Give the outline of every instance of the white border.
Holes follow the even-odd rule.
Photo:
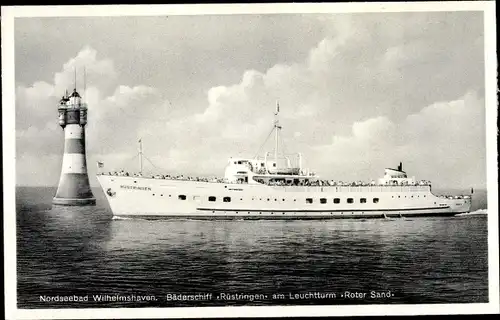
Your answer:
[[[427,2],[376,2],[358,3],[354,2],[348,3],[287,3],[239,4],[221,4],[153,5],[112,5],[90,6],[46,6],[42,7],[20,6],[7,8],[9,13],[14,12],[16,17],[56,17],[63,16],[70,17],[93,16],[120,16],[124,15],[137,16],[177,15],[240,14],[268,14],[277,13],[281,14],[294,13],[339,13],[384,12],[413,12],[423,11],[428,12],[437,11],[484,11],[495,7],[493,1],[461,1]]]
[[[2,7],[1,14],[2,34],[2,53],[3,155],[4,193],[5,311],[6,319],[121,318],[175,318],[198,317],[211,318],[234,317],[258,317],[374,315],[403,315],[480,314],[499,313],[498,208],[497,120],[496,51],[496,22],[494,1],[463,1],[457,2],[348,3],[329,4],[307,3],[195,5],[144,5],[86,6]],[[14,17],[93,16],[123,16],[226,14],[310,13],[399,12],[405,11],[483,11],[485,27],[485,102],[487,111],[486,128],[487,155],[488,225],[489,281],[489,303],[473,304],[407,305],[306,306],[223,307],[144,308],[74,309],[16,309],[16,270],[15,167],[15,125]]]
[[[4,275],[5,319],[13,319],[16,313],[17,303],[16,299],[17,295],[16,263],[16,229],[15,184],[16,180],[15,173],[15,86],[14,49],[14,25],[13,12],[7,11],[2,6],[1,11],[1,33],[2,67],[2,116],[3,192],[4,253]]]
[[[485,75],[486,139],[487,183],[488,213],[488,254],[489,262],[488,266],[489,270],[489,298],[490,304],[496,303],[496,313],[500,313],[500,309],[499,304],[500,300],[499,283],[499,238],[498,229],[499,223],[498,216],[499,212],[498,203],[498,163],[497,159],[498,155],[497,146],[498,148],[497,134],[498,130],[497,125],[498,112],[497,87],[497,73],[498,67],[497,63],[496,24],[496,17],[495,2],[490,2],[485,6],[484,17],[484,41]]]

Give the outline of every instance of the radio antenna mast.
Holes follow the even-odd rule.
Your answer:
[[[143,166],[143,158],[142,160],[143,154],[142,143],[142,139],[141,137],[138,141],[139,145],[139,168],[140,170],[139,172],[142,176]]]
[[[279,102],[277,99],[276,104],[276,108],[274,125],[275,131],[275,159],[276,167],[278,167],[278,163],[279,135],[279,131],[282,127],[279,124],[279,120],[278,116],[279,112]]]
[[[83,103],[87,102],[85,101],[86,95],[86,69],[84,65],[84,76],[83,83],[84,87],[83,96]]]

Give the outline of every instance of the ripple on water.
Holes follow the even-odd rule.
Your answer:
[[[389,303],[486,302],[488,298],[487,257],[487,220],[485,214],[472,217],[448,218],[300,221],[268,221],[149,220],[112,218],[108,207],[54,208],[36,201],[50,201],[51,195],[35,196],[26,203],[18,207],[17,246],[19,307],[48,308],[47,303],[41,304],[37,299],[40,294],[93,294],[102,293],[153,294],[161,297],[168,293],[191,292],[255,292],[337,292],[361,290],[393,290],[397,295]],[[233,304],[290,304],[290,301],[278,302],[272,300],[260,302],[233,302]],[[116,303],[111,306],[144,306],[144,304]],[[167,302],[162,300],[147,306],[165,306]],[[351,302],[342,300],[334,300],[327,303],[342,304]],[[306,304],[314,301],[292,302]],[[369,300],[356,303],[373,303]],[[215,300],[207,305],[217,305]],[[95,304],[100,307],[111,305]]]

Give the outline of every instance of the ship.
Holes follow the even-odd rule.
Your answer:
[[[138,173],[130,173],[123,171],[105,172],[103,162],[98,162],[97,178],[114,216],[132,218],[155,219],[168,218],[191,219],[273,219],[292,219],[303,220],[316,219],[391,218],[441,216],[452,216],[470,212],[472,195],[434,195],[430,181],[422,180],[418,181],[404,172],[402,162],[395,168],[385,168],[384,175],[378,181],[347,183],[321,179],[317,174],[302,166],[302,154],[286,155],[279,152],[282,125],[279,121],[279,104],[277,104],[272,129],[266,141],[274,134],[275,139],[274,156],[271,151],[250,158],[232,157],[228,159],[223,178],[194,177],[167,174],[148,175],[142,174],[142,141],[139,139],[139,150],[140,168]]]

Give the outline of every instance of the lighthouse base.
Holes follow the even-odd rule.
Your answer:
[[[96,205],[96,199],[94,198],[78,199],[64,198],[60,198],[54,197],[52,202],[54,205],[71,206],[92,206]]]

